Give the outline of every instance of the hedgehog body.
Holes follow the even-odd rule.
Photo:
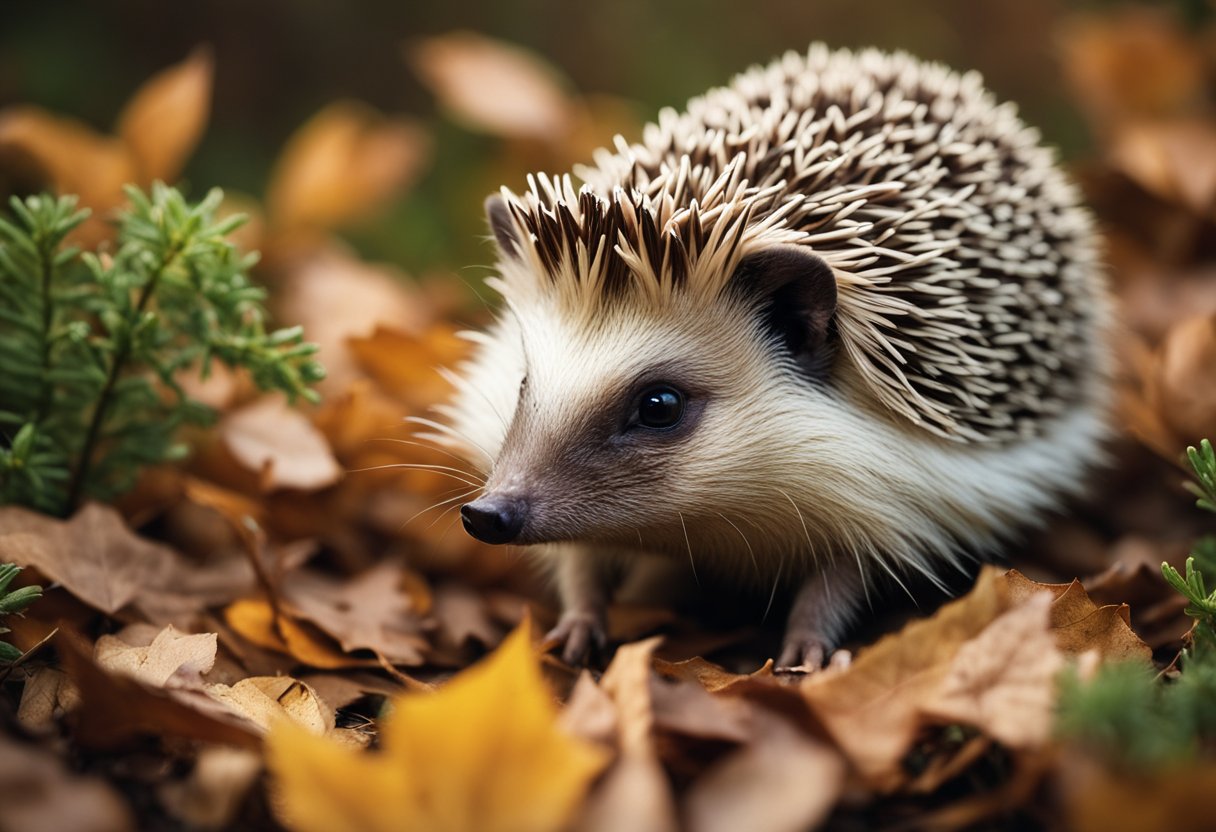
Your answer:
[[[505,298],[503,313],[456,380],[458,391],[441,432],[489,470],[484,493],[462,509],[469,532],[492,542],[532,543],[555,571],[565,610],[559,630],[568,657],[578,658],[597,637],[615,571],[648,553],[764,586],[799,583],[782,662],[814,664],[839,637],[870,582],[918,573],[932,578],[1036,519],[1078,490],[1106,435],[1108,305],[1090,217],[1037,134],[983,88],[981,79],[896,53],[832,51],[819,45],[744,74],[647,126],[641,142],[599,152],[577,190],[570,177],[530,177],[527,192],[492,197],[486,204],[501,256],[495,286]]]

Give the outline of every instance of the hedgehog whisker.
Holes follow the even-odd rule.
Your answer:
[[[818,557],[805,520],[797,504],[788,493],[781,489],[776,489],[788,500],[798,516],[801,525],[808,545],[808,550],[813,563],[818,564]]]
[[[446,504],[464,499],[480,490],[480,487],[475,487],[455,496],[444,499],[425,508],[417,512],[402,524],[399,529],[403,529],[416,519],[427,512]]]
[[[701,586],[696,568],[692,550],[684,518],[681,512],[676,511],[680,519],[683,533],[695,582],[696,582],[699,588]]]
[[[723,514],[719,512],[720,517],[734,528],[743,540],[748,550],[749,556],[757,573],[760,574],[760,568],[752,546],[750,542],[746,536],[738,526]]]
[[[478,476],[462,470],[448,466],[417,463],[390,463],[357,469],[351,469],[350,473],[358,473],[394,469],[423,470],[430,471],[453,478],[479,488],[485,486],[485,480]]]
[[[492,465],[495,457],[482,446],[451,426],[424,417],[410,416],[405,417],[405,421],[432,429],[459,442],[465,443],[480,451]]]
[[[395,437],[376,437],[366,441],[394,442],[392,443],[414,446],[439,452],[454,460],[471,465],[478,476],[484,477],[486,472],[482,471],[465,458],[442,447],[434,443],[430,443],[403,439]]]
[[[458,508],[458,504],[450,506],[434,518],[428,526],[423,529],[423,532],[427,531],[431,528],[448,513]],[[474,490],[454,499],[459,500],[464,498],[475,492],[477,489]],[[448,500],[447,502],[454,502],[454,500]]]
[[[776,593],[780,580],[784,565],[784,556],[778,565],[771,592],[761,620],[762,625],[766,621],[774,602]]]

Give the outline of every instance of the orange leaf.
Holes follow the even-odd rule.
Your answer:
[[[435,694],[401,696],[382,728],[383,748],[379,754],[358,753],[284,722],[273,727],[267,739],[268,762],[277,786],[276,810],[287,827],[298,832],[403,832],[465,832],[557,832],[567,827],[590,782],[605,764],[604,752],[559,730],[556,708],[540,674],[525,625],[516,630],[489,659],[460,674]]]
[[[196,49],[181,63],[162,71],[144,83],[129,101],[117,120],[116,132],[128,145],[138,166],[140,184],[146,186],[155,180],[171,182],[177,178],[204,131],[209,115],[214,70],[211,52],[204,46]]]
[[[224,610],[224,618],[234,631],[250,642],[258,646],[290,655],[302,663],[313,667],[331,669],[362,666],[376,666],[375,660],[350,657],[322,636],[314,634],[312,630],[294,621],[288,616],[281,616],[276,623],[273,610],[267,602],[257,599],[243,599],[233,603]]]
[[[352,102],[337,102],[320,111],[292,136],[275,168],[267,194],[267,203],[271,220],[283,229],[317,228],[327,229],[369,216],[413,182],[427,163],[430,149],[429,137],[415,123],[402,119],[388,119],[367,106]]]

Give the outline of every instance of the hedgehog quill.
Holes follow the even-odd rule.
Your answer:
[[[1038,133],[984,88],[981,78],[898,53],[834,51],[818,44],[742,74],[677,111],[664,110],[635,145],[620,138],[572,176],[530,175],[525,193],[503,190],[485,203],[500,258],[492,286],[504,299],[501,315],[455,378],[457,390],[431,437],[461,448],[489,472],[482,493],[460,510],[468,533],[488,543],[528,545],[554,577],[563,612],[553,634],[572,664],[605,642],[605,610],[622,575],[632,569],[696,570],[754,590],[788,586],[793,596],[779,667],[819,668],[866,605],[916,575],[937,583],[1080,490],[1107,437],[1109,307],[1092,221]]]

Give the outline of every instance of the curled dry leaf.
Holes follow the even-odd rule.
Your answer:
[[[420,41],[407,47],[406,54],[415,71],[453,118],[469,127],[511,138],[527,138],[548,142],[561,141],[571,129],[575,116],[573,101],[565,92],[560,76],[554,68],[536,55],[519,47],[466,31],[461,31]]]
[[[38,733],[52,729],[54,722],[79,704],[79,692],[62,670],[47,666],[38,669],[24,684],[16,716],[17,720],[27,731]]]
[[[194,50],[186,60],[159,73],[144,83],[127,104],[118,120],[116,132],[130,149],[137,165],[139,183],[145,187],[155,180],[171,182],[176,178],[200,139],[209,117],[214,68],[210,50],[204,46]]]
[[[378,754],[360,753],[286,723],[276,724],[267,738],[268,760],[277,789],[276,809],[285,825],[297,832],[418,830],[432,832],[557,832],[567,827],[589,784],[605,763],[604,752],[559,730],[553,699],[544,685],[525,625],[518,629],[490,658],[463,672],[434,694],[401,696],[381,729],[382,749]]]
[[[342,470],[323,436],[302,413],[290,407],[278,396],[266,396],[251,404],[225,415],[218,426],[219,434],[234,458],[248,470],[258,473],[262,490],[269,491],[285,488],[307,491],[319,490],[335,483],[342,477]]]
[[[655,669],[661,674],[670,678],[695,681],[711,693],[728,692],[749,680],[773,678],[773,660],[769,659],[763,666],[751,674],[735,674],[703,658],[698,657],[677,662],[671,662],[660,659],[655,659]]]
[[[310,625],[298,622],[288,615],[281,615],[276,622],[275,612],[268,602],[258,599],[243,599],[230,604],[224,611],[225,622],[239,635],[256,646],[290,655],[301,663],[312,667],[326,669],[375,666],[377,662],[373,659],[356,658],[345,653],[330,639]]]
[[[332,103],[314,116],[291,137],[277,164],[267,191],[267,205],[271,221],[281,230],[328,229],[370,216],[414,181],[425,168],[430,154],[430,137],[411,120],[387,118],[366,105],[348,101]]]
[[[334,730],[334,711],[324,703],[308,685],[290,677],[278,676],[274,677],[252,677],[242,680],[231,686],[220,684],[208,685],[207,694],[264,730],[268,730],[274,721],[285,717],[313,734],[324,735]]]

